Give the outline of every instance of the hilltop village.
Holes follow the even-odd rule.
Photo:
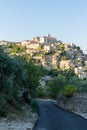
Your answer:
[[[63,70],[68,69],[74,69],[75,74],[80,78],[82,79],[87,78],[87,55],[83,53],[83,49],[82,51],[79,46],[76,46],[76,45],[72,43],[68,43],[66,44],[59,40],[59,41],[54,37],[53,37],[49,34],[46,36],[37,36],[35,37],[31,40],[24,40],[20,42],[14,42],[4,41],[0,41],[0,45],[5,47],[5,51],[9,53],[10,51],[10,55],[22,55],[27,54],[32,58],[34,63],[37,65],[43,65],[46,69],[50,70],[52,69],[59,68]],[[16,51],[12,50],[12,46],[14,46],[18,49]]]
[[[60,107],[67,110],[72,111],[84,117],[84,112],[86,116],[87,119],[87,55],[83,53],[83,51],[80,47],[75,44],[71,43],[63,43],[63,42],[48,34],[47,36],[37,36],[35,37],[31,40],[24,40],[20,42],[0,41],[0,86],[1,90],[0,101],[0,117],[7,117],[6,122],[2,120],[2,130],[6,125],[6,129],[15,129],[15,127],[19,129],[19,126],[14,123],[10,122],[8,123],[9,119],[16,119],[13,121],[16,121],[20,126],[27,128],[33,128],[33,127],[38,116],[37,117],[38,106],[37,101],[33,99],[40,98],[47,98],[54,99],[58,102],[55,103]],[[22,119],[24,120],[20,122],[21,123],[18,122]],[[25,122],[25,118],[26,120],[26,125]],[[30,116],[31,113],[31,118]],[[27,119],[29,118],[30,120]],[[14,124],[13,126],[11,125]]]

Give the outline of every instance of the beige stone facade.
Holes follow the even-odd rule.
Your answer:
[[[30,40],[25,40],[21,41],[21,46],[26,46],[30,44]]]
[[[8,43],[8,41],[6,41],[2,40],[1,42],[0,40],[0,45],[7,45]]]
[[[45,43],[56,43],[57,41],[57,39],[56,38],[51,36],[48,34],[47,36],[35,37],[34,36],[33,40],[38,42],[42,44]]]
[[[53,37],[50,36],[50,35],[46,35],[48,36],[40,37],[40,43],[56,43],[57,41],[57,39]]]
[[[74,67],[74,65],[72,61],[73,60],[64,60],[60,61],[60,68],[64,70],[67,69],[69,69]]]
[[[75,74],[77,74],[77,76],[81,79],[87,78],[87,73],[85,69],[81,66],[74,69]]]

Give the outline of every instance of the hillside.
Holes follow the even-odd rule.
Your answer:
[[[65,44],[60,41],[57,41],[53,42],[54,37],[53,39],[51,36],[49,36],[45,38],[49,39],[47,40],[51,39],[49,44],[49,40],[48,42],[43,42],[35,38],[32,40],[26,40],[18,43],[6,42],[5,43],[1,41],[1,43],[0,44],[3,45],[4,49],[4,51],[8,53],[12,56],[16,55],[19,56],[26,56],[26,54],[29,59],[32,59],[33,63],[37,65],[41,65],[45,67],[47,70],[56,69],[54,68],[59,68],[63,70],[70,69],[74,69],[75,74],[77,74],[79,78],[83,79],[87,77],[87,55],[82,53],[84,52],[79,48],[81,47],[74,45],[76,44],[69,43]]]

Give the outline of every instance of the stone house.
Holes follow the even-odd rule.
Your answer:
[[[61,60],[60,63],[60,68],[64,70],[72,68],[74,68],[74,64],[72,60]]]
[[[75,55],[74,54],[74,50],[71,48],[65,48],[64,50],[66,51],[66,55],[69,56]]]
[[[50,45],[46,45],[46,43],[43,47],[44,51],[47,52],[51,52],[55,50],[55,47]]]
[[[38,49],[40,46],[40,44],[36,42],[29,42],[31,43],[26,45],[27,49],[38,50]]]
[[[82,62],[82,56],[77,56],[76,58],[77,60]]]
[[[74,49],[75,48],[75,44],[71,43],[71,45],[69,42],[68,44],[64,44],[64,48],[67,49],[71,48]]]
[[[0,45],[7,45],[9,41],[6,41],[2,40],[1,42],[0,40]]]
[[[48,36],[35,37],[34,36],[33,40],[38,42],[42,44],[47,43],[57,43],[57,39],[53,37],[50,36],[50,34],[46,35]]]
[[[38,36],[36,36],[32,39],[36,42],[40,42],[40,37]]]
[[[49,70],[55,68],[55,66],[59,65],[59,60],[57,55],[51,55],[53,54],[49,55],[45,55],[45,56],[41,61],[42,65]]]
[[[21,46],[25,46],[29,45],[31,41],[29,40],[24,40],[22,41],[21,42]]]
[[[87,78],[87,73],[85,69],[81,66],[74,69],[75,75],[76,73],[78,77],[82,79]]]
[[[85,63],[83,64],[87,65],[87,60],[83,62]]]

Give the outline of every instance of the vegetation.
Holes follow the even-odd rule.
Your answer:
[[[48,83],[47,86],[48,90],[47,88],[49,94],[48,95],[52,98],[57,98],[57,96],[59,92],[63,87],[66,83],[66,80],[64,76],[62,75],[58,75],[58,76]]]
[[[34,112],[38,112],[38,104],[36,100],[32,100],[31,105],[33,113]]]
[[[40,97],[41,96],[44,95],[44,97],[48,97],[56,99],[59,93],[60,94],[61,94],[65,96],[69,97],[73,96],[74,93],[79,92],[87,92],[87,80],[82,80],[77,77],[74,72],[73,69],[65,70],[63,71],[58,68],[57,70],[52,70],[47,74],[51,74],[49,75],[52,76],[52,80],[47,82],[46,86],[43,90],[43,92],[41,89],[41,94],[39,90],[38,92]]]
[[[59,51],[60,50],[64,50],[64,44],[61,42],[58,46]]]
[[[42,66],[40,67],[33,64],[28,58],[16,56],[12,57],[12,58],[5,53],[4,53],[2,48],[0,48],[0,100],[0,115],[4,117],[10,108],[15,109],[21,109],[22,105],[24,105],[26,103],[30,103],[31,101],[31,97],[32,97],[34,92],[36,88],[39,84],[40,75],[41,77],[44,73],[44,70]]]
[[[37,97],[39,98],[43,98],[47,95],[44,95],[47,93],[44,93],[44,89],[38,86],[35,90],[34,97],[37,98]]]
[[[7,45],[3,46],[4,49],[8,54],[13,55],[18,55],[18,56],[26,54],[26,47],[23,47],[11,42],[10,41]]]
[[[67,57],[66,56],[62,56],[61,59],[62,60],[67,60]]]
[[[81,51],[80,50],[80,47],[78,46],[77,45],[77,50]]]
[[[64,88],[60,91],[60,95],[61,94],[67,97],[72,97],[75,92],[76,94],[77,88],[73,85],[66,85],[68,86],[64,86]]]
[[[29,54],[26,54],[26,47],[22,47],[16,44],[10,43],[7,44],[7,45],[3,47],[3,50],[0,46],[0,116],[6,116],[9,111],[16,109],[20,110],[25,104],[31,104],[33,111],[37,111],[37,102],[33,100],[32,102],[33,97],[34,98],[48,98],[46,97],[56,99],[58,95],[58,94],[62,94],[64,96],[69,97],[73,96],[74,93],[78,91],[79,92],[87,92],[87,79],[83,80],[79,79],[75,74],[73,68],[66,70],[61,70],[59,66],[55,66],[55,69],[51,69],[50,71],[44,69],[43,66],[35,65],[36,62],[39,63],[39,59],[35,62]],[[66,53],[64,49],[64,45],[62,42],[57,46],[57,50],[61,53],[60,54],[58,53],[60,60],[67,60],[68,56],[67,58]],[[39,82],[41,77],[45,75],[47,75],[51,76],[52,80],[46,81],[46,86],[43,88],[40,87],[40,83]],[[40,47],[38,48],[39,52],[33,53],[33,56],[43,56],[48,55],[48,54],[48,53],[44,53],[44,51],[42,51],[42,47]],[[74,59],[74,62],[77,63],[79,62],[78,59]],[[78,46],[77,48],[78,52],[80,49]],[[50,53],[49,54],[55,54],[54,53],[54,51]],[[85,68],[87,69],[87,67],[85,64]]]

